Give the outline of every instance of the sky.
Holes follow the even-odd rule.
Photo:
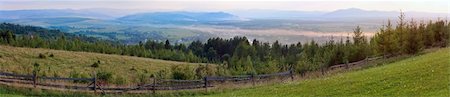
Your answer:
[[[244,10],[260,9],[281,10],[306,11],[331,11],[339,9],[354,8],[359,8],[367,10],[393,11],[397,11],[401,10],[406,11],[432,12],[443,13],[449,13],[450,7],[450,0],[0,0],[0,9],[3,10],[37,9],[80,9],[101,8],[116,9],[137,10],[160,11],[217,11]]]

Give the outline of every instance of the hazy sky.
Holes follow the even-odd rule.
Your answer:
[[[292,10],[311,11],[330,11],[338,9],[351,8],[359,8],[369,10],[374,10],[397,11],[401,10],[408,11],[436,12],[443,13],[449,13],[450,8],[449,6],[450,0],[0,0],[0,9],[3,10],[30,9],[76,9],[99,8],[127,9],[160,11],[173,10],[200,11],[220,11],[237,10],[260,9]]]

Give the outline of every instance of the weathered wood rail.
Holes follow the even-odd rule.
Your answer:
[[[334,65],[327,68],[333,70],[335,69],[340,68],[345,68],[347,69],[351,66],[366,64],[367,62],[375,60],[382,58],[383,57],[374,57],[372,58],[368,58],[355,62],[344,64],[342,64]]]

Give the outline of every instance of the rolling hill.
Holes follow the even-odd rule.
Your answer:
[[[434,52],[410,58],[396,62],[379,66],[373,68],[352,72],[344,73],[333,76],[307,80],[283,84],[272,85],[231,91],[217,94],[207,95],[205,96],[214,97],[234,97],[238,96],[253,97],[278,97],[319,96],[333,96],[344,97],[355,96],[359,97],[364,96],[409,96],[446,97],[450,96],[449,80],[450,74],[449,70],[450,64],[450,48],[445,48]]]
[[[339,74],[320,78],[303,80],[289,83],[260,86],[252,88],[240,89],[218,93],[214,93],[207,95],[202,95],[209,97],[288,97],[311,96],[333,96],[342,97],[355,96],[359,97],[364,96],[409,96],[446,97],[450,96],[449,83],[450,71],[449,73],[450,61],[448,58],[450,57],[450,48],[446,48],[426,54],[420,55],[392,63],[384,64],[367,69]],[[33,89],[12,88],[5,86],[0,86],[0,95],[16,96],[20,97],[25,95],[42,96],[62,96],[67,97],[88,96],[95,96],[92,95],[68,92],[59,92],[43,90],[44,91],[39,91],[25,92]],[[126,94],[122,96],[152,96],[145,94]],[[1,46],[2,49],[11,47]],[[187,93],[187,95],[194,96],[191,94]]]
[[[173,66],[178,65],[193,66],[197,66],[201,63],[191,63],[168,61],[155,59],[125,56],[83,52],[66,51],[35,48],[25,48],[5,46],[0,46],[0,68],[0,72],[8,72],[20,74],[31,74],[33,65],[35,63],[39,63],[41,68],[41,75],[50,76],[69,77],[71,74],[76,73],[82,75],[89,76],[93,71],[91,65],[96,62],[100,61],[99,68],[98,66],[97,71],[105,72],[109,72],[113,75],[113,79],[119,79],[125,81],[125,84],[135,82],[135,78],[139,74],[152,74],[161,70],[168,69]],[[40,58],[38,54],[43,54],[46,58]]]

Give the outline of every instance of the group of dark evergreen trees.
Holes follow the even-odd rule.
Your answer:
[[[211,38],[205,42],[195,41],[189,45],[181,44],[172,44],[168,41],[163,42],[151,41],[141,42],[135,45],[127,45],[111,41],[101,40],[84,36],[67,33],[63,33],[57,30],[48,30],[40,27],[24,26],[6,23],[0,24],[0,44],[23,47],[44,48],[77,51],[82,51],[135,56],[161,59],[178,61],[212,63],[220,64],[215,71],[217,75],[257,74],[273,73],[290,69],[294,69],[298,72],[312,71],[328,67],[333,65],[358,61],[368,57],[379,56],[389,57],[404,54],[413,54],[427,48],[438,47],[445,47],[449,45],[449,40],[450,32],[449,22],[444,20],[429,21],[428,23],[422,22],[418,23],[414,20],[406,21],[403,14],[399,18],[398,24],[394,27],[390,22],[381,28],[379,32],[371,38],[365,37],[359,26],[354,29],[353,36],[338,41],[332,40],[322,44],[317,43],[313,40],[307,43],[287,44],[282,44],[277,41],[273,43],[263,42],[256,40],[250,40],[245,37],[235,37],[230,39],[216,38]]]
[[[415,20],[408,21],[405,20],[404,14],[400,14],[398,23],[394,28],[390,21],[384,27],[380,28],[380,30],[371,40],[371,44],[373,44],[373,48],[377,53],[378,55],[389,56],[394,56],[402,54],[413,54],[427,48],[438,47],[447,47],[449,44],[450,33],[449,22],[444,20],[430,21],[427,23],[421,20],[418,24]]]

